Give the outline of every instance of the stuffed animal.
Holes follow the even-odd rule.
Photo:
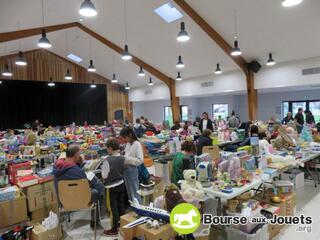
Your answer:
[[[196,176],[196,170],[190,169],[183,171],[184,180],[181,181],[181,189],[184,190],[189,188],[200,189],[202,188],[201,183],[197,181]]]
[[[173,184],[172,184],[168,186],[167,186],[165,190],[165,207],[168,212],[172,212],[170,211],[177,205],[181,203],[185,203],[186,202],[181,195],[179,190],[177,186]]]

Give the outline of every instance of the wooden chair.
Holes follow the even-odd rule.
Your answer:
[[[59,213],[68,213],[77,211],[86,210],[90,209],[91,211],[94,207],[94,219],[96,219],[97,213],[98,204],[94,203],[90,203],[91,199],[91,190],[87,179],[82,179],[78,180],[62,180],[58,182],[58,195],[61,206],[59,209]],[[96,231],[97,227],[96,222],[95,220],[94,233],[94,239],[96,239]]]

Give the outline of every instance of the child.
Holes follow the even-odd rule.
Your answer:
[[[118,235],[120,216],[124,214],[125,210],[124,202],[125,188],[123,176],[124,172],[124,166],[125,158],[120,155],[120,145],[116,139],[109,139],[106,144],[106,147],[110,155],[103,163],[102,168],[102,176],[105,180],[105,185],[107,192],[107,207],[111,214],[112,228],[104,231],[104,234],[108,236],[114,236]]]

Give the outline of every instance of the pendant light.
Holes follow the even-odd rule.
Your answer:
[[[19,51],[18,57],[17,58],[15,62],[16,65],[21,66],[26,66],[27,64],[25,57],[23,57],[22,51]]]
[[[41,37],[38,42],[38,46],[41,48],[46,48],[44,49],[51,48],[52,45],[51,44],[46,35],[46,30],[44,29],[42,29],[42,33]],[[42,23],[44,27],[45,25],[44,8],[44,0],[42,0]]]
[[[222,69],[221,71],[220,65],[218,62],[217,65],[216,69],[214,73],[218,75],[221,74],[222,74]]]
[[[181,42],[185,42],[189,40],[190,38],[189,34],[188,33],[185,29],[185,24],[186,23],[182,22],[180,24],[180,32],[179,32],[177,37],[177,41]]]
[[[118,81],[116,77],[116,75],[114,72],[113,75],[111,82],[114,83],[118,83]]]
[[[129,60],[133,59],[132,58],[132,57],[128,50],[128,45],[125,45],[124,51],[123,51],[122,55],[122,59],[126,61]]]
[[[55,85],[55,84],[50,76],[50,80],[48,84],[49,87],[54,87]]]
[[[96,69],[93,64],[93,60],[91,58],[90,63],[88,67],[88,72],[96,72]]]
[[[140,65],[140,71],[139,69],[138,76],[140,77],[144,77],[145,75],[145,74],[142,67]]]
[[[155,85],[154,84],[151,76],[149,79],[148,85],[151,86]]]
[[[67,72],[65,76],[65,80],[72,80],[72,75],[71,77],[70,71],[71,70],[67,69]]]
[[[177,81],[181,81],[182,79],[180,72],[178,72],[178,74],[176,78]]]
[[[183,68],[184,68],[185,65],[184,64],[182,60],[181,54],[178,58],[178,63],[177,61],[176,67],[180,69]]]
[[[91,83],[90,88],[96,88],[96,84],[95,86],[94,81],[92,81],[92,85]]]
[[[267,66],[272,66],[276,64],[275,60],[273,58],[272,53],[269,53],[269,57],[266,63]]]
[[[126,90],[130,90],[130,87],[128,82],[127,81],[125,88]]]
[[[292,7],[300,4],[300,2],[301,4],[303,0],[283,0],[282,2],[282,6],[285,7]]]
[[[8,77],[12,77],[13,75],[9,68],[9,65],[7,64],[5,64],[5,68],[3,72],[2,71],[2,76]]]
[[[97,12],[95,7],[93,3],[89,0],[84,0],[81,4],[80,6],[79,13],[81,16],[88,17],[93,17],[97,15]]]
[[[129,52],[127,42],[127,21],[126,4],[126,0],[124,0],[124,27],[125,39],[125,43],[126,43],[124,48],[124,52],[123,50],[121,58],[126,61],[131,60],[132,58],[131,54]]]
[[[1,86],[2,82],[0,79],[0,84]]]
[[[230,54],[232,55],[230,56],[240,56],[242,53],[239,47],[238,41],[238,37],[237,22],[237,12],[235,8],[234,13],[234,19],[235,35],[234,46],[231,50]]]

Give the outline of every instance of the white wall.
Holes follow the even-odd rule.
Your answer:
[[[159,84],[152,86],[148,86],[144,87],[134,88],[129,91],[129,101],[135,102],[138,101],[151,101],[163,99],[170,99],[170,95],[169,88],[164,84]]]

